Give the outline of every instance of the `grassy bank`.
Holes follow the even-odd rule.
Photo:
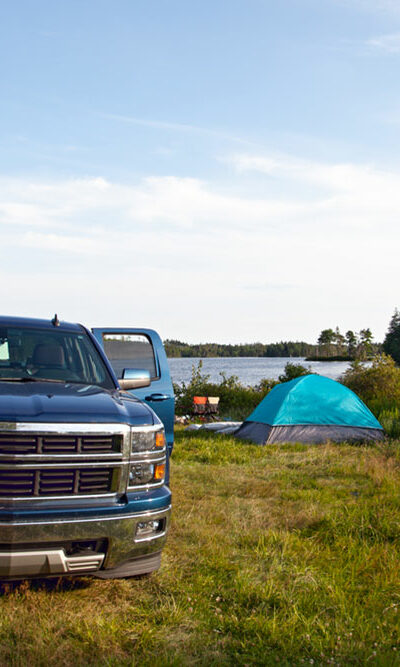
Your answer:
[[[400,460],[397,443],[365,447],[345,445],[307,446],[294,445],[259,447],[236,442],[233,438],[203,433],[186,433],[180,428],[172,464],[174,507],[172,527],[160,572],[147,579],[122,581],[70,580],[60,584],[23,584],[17,587],[3,587],[0,599],[0,663],[16,665],[72,664],[113,665],[227,665],[284,664],[400,665],[400,579],[399,575],[400,537]]]

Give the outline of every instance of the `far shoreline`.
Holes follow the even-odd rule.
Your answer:
[[[340,361],[349,362],[355,361],[354,357],[337,355],[337,356],[326,357],[314,356],[310,356],[305,358],[305,361],[318,362],[336,362]]]

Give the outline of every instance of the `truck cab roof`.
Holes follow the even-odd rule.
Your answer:
[[[54,329],[55,327],[53,322],[53,318],[45,319],[10,316],[0,316],[0,327],[3,326],[30,327],[40,329]],[[77,323],[71,323],[63,321],[59,321],[57,325],[57,329],[62,330],[80,332],[85,330],[83,326]]]

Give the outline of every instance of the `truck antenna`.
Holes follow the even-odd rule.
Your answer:
[[[56,313],[51,321],[52,325],[56,327],[60,325],[60,321],[59,321],[57,313]]]

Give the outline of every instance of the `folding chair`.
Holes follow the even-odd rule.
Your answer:
[[[211,396],[207,397],[206,412],[211,418],[218,416],[219,412],[219,397],[209,397]]]
[[[207,413],[206,412],[207,397],[198,396],[194,396],[193,398],[192,411],[192,415],[195,416],[203,416]]]

